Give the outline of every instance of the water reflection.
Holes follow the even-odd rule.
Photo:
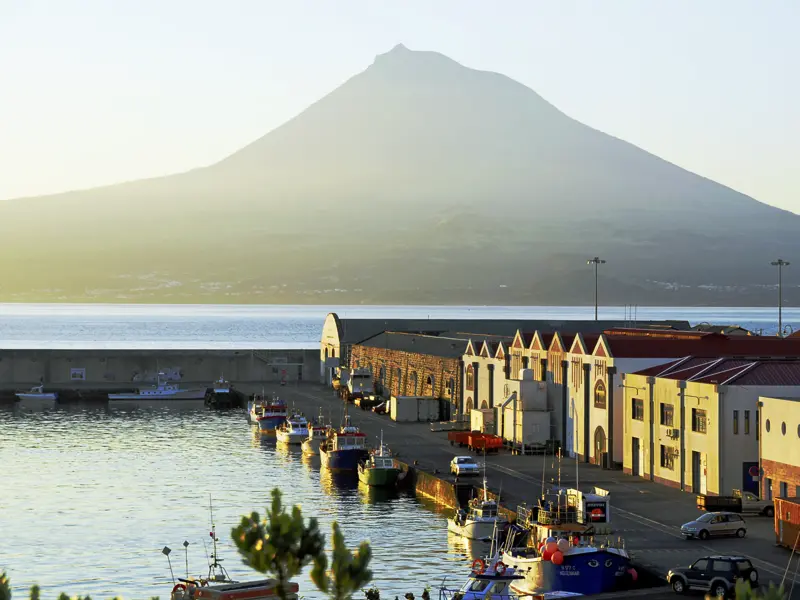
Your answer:
[[[300,503],[306,516],[316,516],[325,534],[334,520],[338,521],[350,548],[366,539],[372,542],[375,583],[388,598],[436,583],[443,573],[463,574],[468,565],[460,550],[449,549],[445,518],[435,504],[422,505],[413,495],[360,487],[356,473],[332,473],[319,467],[319,457],[303,456],[300,450],[277,447],[274,438],[262,436],[247,425],[241,412],[188,411],[165,408],[110,410],[104,405],[72,405],[34,414],[19,413],[11,407],[0,407],[0,463],[5,469],[0,500],[4,540],[1,562],[13,579],[14,593],[22,596],[35,581],[43,586],[43,596],[64,592],[111,598],[120,593],[130,598],[166,596],[171,586],[168,566],[160,551],[165,544],[173,548],[173,568],[183,573],[182,541],[189,540],[188,557],[192,574],[205,570],[209,494],[214,498],[214,514],[225,564],[233,578],[246,579],[255,575],[240,562],[229,533],[243,515],[270,506],[272,488],[280,487],[286,507]],[[42,515],[46,515],[48,552],[30,539],[41,531]],[[314,598],[313,586],[306,574],[299,578],[302,596]]]
[[[490,553],[491,545],[489,542],[469,539],[454,533],[448,531],[448,545],[451,550],[471,560],[478,558],[484,558]]]

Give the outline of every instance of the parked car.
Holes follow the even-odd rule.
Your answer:
[[[685,539],[697,538],[704,540],[710,537],[727,536],[736,536],[741,538],[745,537],[747,530],[747,524],[743,517],[738,513],[726,512],[709,512],[702,515],[695,520],[681,526],[681,534]]]
[[[697,590],[711,593],[713,597],[727,596],[733,591],[738,580],[745,580],[753,587],[758,586],[758,573],[750,560],[742,556],[709,556],[698,559],[691,566],[684,568],[676,568],[669,571],[667,579],[675,592],[682,595],[690,590]]]
[[[479,475],[479,467],[474,458],[467,456],[457,456],[451,461],[450,468],[450,473],[457,476],[470,475]]]
[[[384,401],[372,407],[372,411],[377,414],[387,414],[389,409],[389,405],[388,401]]]

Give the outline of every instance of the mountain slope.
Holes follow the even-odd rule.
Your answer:
[[[502,75],[468,69],[437,53],[412,51],[400,45],[296,117],[217,164],[178,175],[65,194],[0,203],[0,233],[13,252],[0,258],[5,275],[2,299],[97,299],[132,298],[168,301],[583,303],[592,302],[591,272],[580,265],[597,253],[610,261],[603,268],[605,301],[624,303],[773,303],[771,259],[796,254],[799,216],[765,205],[569,118],[531,90]]]

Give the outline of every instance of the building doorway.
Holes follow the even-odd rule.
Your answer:
[[[637,437],[632,437],[632,475],[639,477],[641,476],[641,454],[640,456],[641,448],[640,439]]]
[[[594,464],[604,466],[604,457],[606,453],[606,436],[602,426],[598,426],[595,431],[594,438]]]
[[[706,461],[704,453],[693,451],[692,454],[692,492],[696,494],[707,494],[707,480],[705,464]]]

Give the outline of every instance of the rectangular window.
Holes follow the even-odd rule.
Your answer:
[[[705,434],[707,430],[706,410],[694,408],[692,410],[692,431]]]
[[[796,498],[800,498],[800,485],[797,485],[795,489],[795,496]]]
[[[632,420],[644,421],[644,405],[642,399],[632,398]]]
[[[745,436],[750,434],[750,411],[745,409],[744,414],[744,432]]]
[[[766,478],[765,482],[766,490],[765,489],[766,494],[766,498],[765,499],[769,501],[773,500],[772,485],[772,479],[770,478]]]
[[[670,448],[661,444],[660,448],[661,460],[661,467],[665,469],[672,470],[674,469],[674,459],[673,454]]]
[[[661,403],[660,406],[660,425],[668,427],[673,427],[674,419],[674,405]]]
[[[786,482],[781,482],[780,485],[780,496],[784,498],[788,496],[788,483]]]
[[[580,388],[582,373],[582,361],[579,359],[574,359],[571,361],[572,381],[572,385],[574,390],[578,390]]]
[[[739,433],[739,411],[734,409],[733,414],[733,434],[736,435]]]

